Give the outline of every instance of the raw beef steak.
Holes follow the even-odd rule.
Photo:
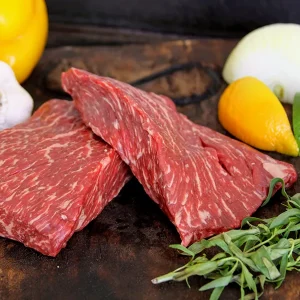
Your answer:
[[[242,143],[227,137],[208,128],[194,124],[183,115],[178,113],[172,101],[167,97],[145,92],[128,85],[109,78],[101,77],[73,68],[62,75],[63,88],[72,95],[75,105],[80,112],[84,121],[94,132],[117,150],[124,162],[128,164],[151,198],[157,203],[175,225],[181,237],[183,245],[188,245],[196,240],[210,236],[240,225],[242,219],[252,214],[261,204],[266,197],[270,181],[273,177],[282,177],[288,187],[296,181],[297,175],[292,165],[275,160]]]
[[[63,100],[52,100],[47,102],[26,122],[15,127],[0,132],[0,235],[20,242],[46,255],[55,256],[65,245],[74,232],[80,230],[96,217],[108,202],[117,195],[129,177],[128,168],[113,149],[93,134],[82,122],[79,115],[72,102]]]

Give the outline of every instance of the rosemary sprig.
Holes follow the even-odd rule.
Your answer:
[[[300,271],[300,238],[298,238],[298,231],[300,228],[300,194],[295,194],[292,198],[286,193],[284,182],[281,178],[274,178],[271,182],[268,196],[263,205],[269,201],[273,194],[274,187],[278,184],[281,184],[281,193],[287,200],[286,211],[275,217],[268,219],[263,219],[252,217],[245,218],[241,225],[241,229],[229,231],[195,243],[187,248],[180,245],[170,245],[170,247],[176,249],[182,254],[190,257],[189,262],[183,266],[167,274],[158,277],[152,280],[153,284],[157,284],[168,281],[181,281],[186,280],[188,285],[188,278],[196,275],[204,277],[210,281],[199,289],[201,291],[213,289],[210,298],[212,300],[218,299],[226,286],[233,282],[237,283],[240,287],[241,295],[242,300],[257,299],[264,293],[264,285],[269,282],[275,284],[275,288],[279,288],[284,280],[287,271],[295,270]],[[209,259],[203,252],[212,247],[216,247],[220,250],[215,256]]]

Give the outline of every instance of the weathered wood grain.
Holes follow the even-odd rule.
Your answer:
[[[173,226],[154,203],[147,196],[134,178],[122,191],[118,197],[108,205],[97,219],[89,224],[84,230],[74,235],[64,250],[54,259],[43,256],[20,244],[6,239],[0,239],[0,299],[150,299],[209,299],[209,292],[201,293],[197,289],[206,281],[194,277],[190,282],[192,289],[188,289],[185,283],[167,283],[155,287],[150,281],[152,278],[174,269],[186,261],[167,245],[180,242],[179,237]],[[226,57],[237,41],[229,40],[200,39],[143,45],[87,47],[68,47],[47,49],[40,63],[24,86],[34,96],[36,108],[51,97],[67,97],[61,92],[60,81],[60,73],[71,66],[83,68],[101,75],[113,77],[128,82],[134,82],[175,65],[190,63],[197,63],[195,67],[188,70],[181,70],[149,81],[138,86],[146,90],[166,94],[174,98],[188,98],[195,94],[203,95],[215,80],[215,73],[220,81],[207,98],[192,104],[178,107],[179,111],[185,114],[194,121],[226,134],[217,119],[217,107],[219,96],[226,85],[221,80],[220,71]],[[298,273],[292,271],[279,291],[268,285],[263,299],[300,299],[298,281],[300,277]],[[270,204],[256,212],[257,216],[269,217],[277,214],[284,209],[280,195],[276,195]],[[232,284],[224,293],[222,299],[239,299],[239,289]],[[274,153],[269,153],[272,157],[293,163],[300,171],[300,162],[298,158],[292,158]],[[288,193],[300,192],[299,180]],[[290,105],[285,106],[290,116]]]

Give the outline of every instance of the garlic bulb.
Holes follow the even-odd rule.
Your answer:
[[[0,61],[0,130],[12,127],[27,120],[31,115],[33,108],[33,99],[25,89],[19,85],[18,81],[17,81],[13,71],[9,65],[4,62]]]
[[[280,101],[287,103],[292,103],[296,92],[300,91],[300,77],[299,73],[300,63],[300,56],[299,52],[300,46],[300,25],[296,24],[282,24],[278,23],[262,27],[255,30],[246,35],[237,45],[228,57],[223,70],[223,77],[226,82],[230,83],[240,78],[247,76],[255,77],[265,83],[276,95]]]

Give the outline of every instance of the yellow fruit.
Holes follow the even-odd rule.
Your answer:
[[[1,60],[9,64],[13,69],[17,79],[21,84],[29,76],[39,60],[41,56],[45,46],[48,33],[48,19],[46,5],[44,0],[0,0],[0,60]]]
[[[224,128],[234,136],[244,142],[259,149],[269,151],[275,151],[284,154],[298,157],[299,149],[295,139],[286,113],[281,103],[272,91],[261,81],[253,77],[244,77],[228,85],[220,99],[218,109],[218,115],[220,122]]]

